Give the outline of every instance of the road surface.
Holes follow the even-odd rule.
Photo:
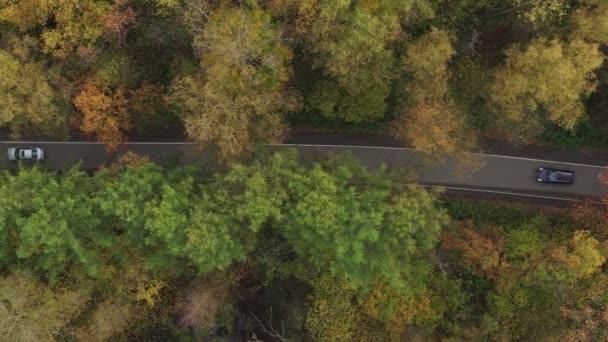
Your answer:
[[[483,193],[562,201],[576,200],[585,197],[595,198],[608,193],[608,188],[600,183],[597,176],[607,168],[600,165],[486,154],[476,154],[485,164],[477,171],[462,177],[455,173],[455,165],[451,161],[429,165],[422,153],[408,148],[368,146],[334,145],[283,144],[267,146],[272,149],[297,148],[304,163],[323,158],[331,153],[349,152],[371,168],[387,163],[393,166],[413,166],[418,172],[418,181],[422,184],[443,186],[454,191],[463,191],[479,194]],[[213,162],[212,151],[202,149],[198,144],[178,142],[173,143],[159,142],[133,142],[123,145],[117,154],[107,152],[102,143],[88,142],[27,142],[1,141],[0,146],[1,151],[6,151],[8,147],[29,146],[44,147],[46,154],[45,166],[51,169],[65,169],[80,161],[85,169],[95,169],[114,160],[117,156],[127,151],[149,156],[151,160],[160,163],[168,163],[178,160],[182,163],[209,163]],[[575,183],[571,185],[560,185],[540,184],[535,181],[534,171],[540,166],[571,170],[576,173]],[[16,168],[17,164],[2,157],[0,161],[0,168]]]

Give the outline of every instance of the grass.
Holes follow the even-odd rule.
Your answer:
[[[290,127],[298,127],[306,126],[320,130],[329,130],[345,132],[373,134],[386,133],[386,120],[381,120],[372,122],[350,123],[340,120],[327,118],[318,113],[304,112],[288,114],[286,120]]]
[[[588,123],[581,123],[575,127],[572,131],[561,128],[557,126],[549,126],[539,138],[540,142],[548,143],[563,147],[572,148],[589,146],[587,147],[608,147],[608,135],[604,134],[600,129],[593,127]]]
[[[547,219],[549,224],[546,228],[553,233],[559,233],[568,232],[572,230],[574,223],[567,210],[521,204],[514,204],[506,202],[493,202],[459,199],[447,199],[443,201],[443,205],[452,219],[457,221],[470,220],[480,223],[491,223],[506,227],[510,227],[515,228],[523,225],[541,216]]]

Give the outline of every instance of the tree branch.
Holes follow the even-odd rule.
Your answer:
[[[285,337],[285,329],[283,320],[281,323],[282,330],[280,334],[272,325],[272,318],[273,314],[272,307],[270,307],[267,312],[268,320],[268,327],[262,323],[260,319],[250,310],[249,312],[259,325],[262,329],[264,333],[268,334],[268,335],[277,339],[282,342],[290,342],[290,340]],[[261,342],[254,333],[252,336],[252,342]]]

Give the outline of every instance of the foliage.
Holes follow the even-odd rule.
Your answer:
[[[608,341],[605,262],[608,233],[605,208],[587,202],[567,210],[449,199],[439,204],[436,193],[413,186],[400,186],[386,167],[372,173],[349,159],[337,158],[303,166],[293,150],[226,164],[226,169],[213,175],[199,167],[162,167],[130,153],[90,177],[74,170],[57,174],[35,168],[0,174],[0,335],[9,340],[237,340],[270,338],[267,328],[280,328],[284,319],[288,338],[342,341],[428,340],[433,341]],[[513,137],[572,146],[607,145],[602,133],[605,72],[600,46],[608,41],[608,2],[600,0],[380,0],[220,0],[0,0],[0,125],[17,136],[67,136],[68,126],[116,147],[131,135],[140,139],[169,139],[185,131],[193,142],[218,145],[226,162],[252,151],[256,143],[280,142],[286,135],[285,115],[300,123],[394,134],[401,141],[435,156],[445,154],[458,160],[475,147],[475,137],[507,132]],[[275,317],[266,320],[260,313],[274,306]]]
[[[521,7],[520,12],[522,16],[531,22],[536,25],[544,24],[545,22],[558,19],[566,14],[570,6],[570,5],[567,1],[555,0],[533,0],[529,1],[515,0],[511,0],[511,2]]]
[[[433,28],[406,47],[405,53],[402,59],[402,67],[407,76],[408,80],[405,91],[408,98],[408,102],[415,104],[427,101],[440,101],[445,98],[447,91],[447,82],[450,75],[448,69],[448,63],[455,53],[450,41],[448,32]]]
[[[572,129],[584,116],[584,111],[581,99],[591,93],[595,87],[592,72],[600,66],[603,60],[596,45],[577,40],[567,43],[556,40],[541,39],[533,40],[525,49],[517,48],[512,48],[507,51],[507,59],[505,65],[497,71],[494,81],[490,84],[489,93],[490,100],[500,120],[516,122],[519,129],[525,131],[535,124],[541,123],[547,120],[567,129]]]
[[[202,34],[205,50],[201,62],[202,69],[198,75],[187,75],[175,81],[172,88],[172,100],[181,109],[186,130],[189,136],[197,142],[216,142],[223,156],[227,158],[238,156],[252,149],[251,144],[258,141],[267,142],[275,142],[279,140],[284,130],[280,114],[283,109],[297,108],[297,100],[285,91],[289,73],[289,64],[293,53],[280,41],[280,33],[271,22],[270,16],[260,8],[251,9],[239,8],[222,8],[211,13],[206,28]]]
[[[52,289],[36,280],[31,274],[24,272],[14,274],[0,278],[0,332],[4,339],[8,340],[33,342],[38,341],[55,341],[60,334],[62,329],[83,309],[86,298],[81,292],[64,289]]]
[[[102,88],[91,81],[87,81],[82,87],[78,94],[72,100],[77,109],[83,114],[82,122],[80,128],[84,133],[96,135],[99,140],[105,142],[109,150],[116,150],[121,143],[126,140],[126,132],[130,130],[131,124],[127,111],[127,102],[122,88],[106,93]]]
[[[5,51],[0,50],[0,71],[1,75],[0,86],[0,103],[2,107],[0,114],[0,124],[10,127],[14,135],[19,136],[23,134],[41,134],[56,135],[61,134],[66,119],[57,101],[58,97],[57,91],[50,84],[49,75],[42,64],[35,62],[21,62],[15,57]]]
[[[501,270],[506,264],[506,260],[504,260],[504,235],[499,227],[484,227],[483,231],[473,228],[471,221],[465,221],[456,225],[456,232],[443,232],[441,239],[443,248],[452,249],[458,249],[462,254],[464,263],[473,274],[493,280],[497,279]]]
[[[352,178],[352,172],[343,166],[333,175],[323,170],[319,165],[315,165],[310,171],[304,174],[294,174],[289,185],[292,200],[286,204],[284,220],[280,223],[285,236],[299,255],[321,268],[327,268],[331,273],[349,280],[355,289],[368,289],[375,278],[385,279],[391,286],[413,290],[420,287],[424,281],[424,256],[435,243],[438,232],[447,221],[447,217],[434,206],[434,196],[419,188],[410,185],[394,195],[387,189],[358,190],[348,184]]]
[[[430,154],[445,153],[452,153],[469,150],[475,145],[475,139],[470,134],[466,134],[467,130],[467,125],[461,112],[451,104],[444,102],[422,102],[407,110],[407,114],[400,116],[393,122],[393,126],[391,131],[392,135],[401,140],[406,141],[413,147]]]
[[[380,326],[379,322],[375,322],[364,315],[358,307],[353,296],[352,291],[344,279],[326,276],[315,281],[315,288],[314,293],[306,319],[306,325],[316,339],[323,341],[343,341],[356,339],[362,341],[383,341],[385,338],[380,330],[374,334],[374,325]]]
[[[44,43],[44,51],[49,53],[58,58],[64,58],[79,46],[92,47],[102,35],[104,18],[110,10],[110,6],[107,2],[101,1],[75,0],[77,1],[58,1],[56,9],[52,15],[56,23],[54,28],[45,30],[42,34],[42,39]]]
[[[608,41],[608,26],[607,22],[608,14],[608,3],[600,0],[586,0],[581,2],[580,7],[575,10],[571,18],[572,26],[574,27],[572,35],[577,38],[585,39],[599,43],[604,43]]]
[[[41,272],[51,281],[56,281],[68,266],[72,268],[81,268],[90,276],[98,276],[101,261],[94,248],[96,246],[109,246],[112,238],[99,228],[100,220],[91,199],[94,190],[90,179],[83,173],[74,169],[59,178],[53,174],[36,169],[22,169],[16,176],[6,175],[0,179],[0,189],[1,213],[0,230],[4,236],[9,237],[14,241],[2,257],[4,266],[20,267]]]
[[[123,332],[134,319],[136,311],[135,307],[131,304],[114,298],[109,298],[98,304],[95,308],[89,323],[75,332],[75,336],[80,340],[97,341],[101,341],[106,340],[117,334]]]
[[[405,74],[405,82],[404,91],[406,97],[397,112],[397,118],[392,122],[391,132],[393,136],[406,143],[431,155],[448,154],[455,156],[459,152],[471,150],[476,144],[474,136],[471,132],[464,113],[453,104],[448,92],[448,80],[450,76],[448,69],[448,62],[455,53],[453,49],[447,32],[434,28],[407,46],[402,61],[402,67]]]
[[[314,109],[329,117],[335,117],[350,122],[360,122],[371,121],[381,117],[385,114],[387,98],[390,92],[390,83],[393,78],[396,61],[391,51],[386,46],[397,37],[399,15],[409,10],[412,5],[410,1],[402,2],[400,9],[393,0],[371,7],[367,2],[349,1],[306,0],[299,3],[296,27],[298,34],[305,39],[307,49],[314,53],[314,66],[321,69],[337,83],[338,89],[333,92],[334,96],[326,97],[322,91],[313,93],[309,103]],[[326,88],[327,84],[322,82],[320,89]]]

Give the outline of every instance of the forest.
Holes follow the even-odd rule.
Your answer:
[[[272,153],[261,151],[247,163],[233,163],[227,170],[213,173],[200,166],[157,165],[135,154],[126,154],[116,163],[89,176],[76,167],[61,174],[27,167],[14,174],[4,171],[0,179],[0,258],[4,275],[0,280],[0,335],[11,341],[415,341],[531,341],[536,340],[599,341],[608,339],[608,277],[604,269],[608,254],[608,210],[587,204],[565,209],[539,208],[444,198],[440,191],[400,183],[397,170],[385,167],[370,171],[348,155],[336,155],[306,167],[301,166],[295,149]]]
[[[0,66],[3,74],[0,83],[0,125],[15,137],[44,136],[60,139],[97,139],[113,149],[128,139],[186,138],[192,141],[219,145],[226,160],[234,160],[250,154],[253,144],[281,142],[291,129],[301,127],[355,130],[390,134],[406,145],[437,155],[479,150],[486,139],[499,139],[522,143],[540,142],[573,145],[608,145],[605,97],[607,80],[602,47],[608,42],[608,2],[601,0],[189,0],[1,0],[0,5]]]
[[[211,169],[204,165],[159,164],[130,152],[93,173],[81,171],[79,165],[61,173],[38,166],[0,172],[0,340],[13,341],[554,341],[608,341],[608,208],[608,198],[559,208],[460,198],[414,184],[404,185],[402,171],[386,166],[371,171],[349,155],[335,155],[305,166],[294,149],[274,153],[257,147],[264,143],[281,143],[293,130],[306,129],[386,134],[433,157],[483,150],[486,141],[497,140],[521,144],[608,147],[608,75],[604,62],[608,37],[608,0],[0,0],[0,131],[16,139],[97,140],[112,152],[128,140],[180,139],[219,147],[222,169]]]

